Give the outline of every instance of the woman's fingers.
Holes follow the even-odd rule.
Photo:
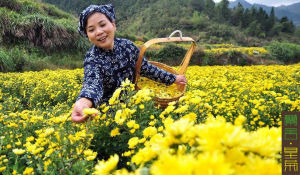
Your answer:
[[[92,103],[89,99],[83,98],[82,98],[77,101],[76,102],[73,109],[71,118],[73,122],[79,123],[84,122],[87,118],[86,114],[85,116],[83,112],[83,111],[85,108],[89,108],[92,107]]]
[[[187,80],[185,76],[183,75],[177,75],[176,77],[175,84],[178,84],[183,85],[187,84]]]
[[[83,111],[83,110],[80,106],[76,105],[75,105],[73,109],[72,116],[72,121],[77,122],[75,123],[80,123],[84,121],[86,117],[84,116]]]

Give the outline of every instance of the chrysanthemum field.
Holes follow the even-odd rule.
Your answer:
[[[0,174],[72,174],[76,175],[87,174],[150,174],[157,175],[164,174],[241,175],[281,175],[281,111],[300,111],[300,64],[285,66],[281,65],[261,66],[192,66],[188,67],[187,74],[188,83],[185,95],[176,103],[171,103],[165,110],[157,108],[151,98],[154,94],[147,88],[136,92],[133,85],[126,81],[115,93],[107,105],[103,105],[99,108],[84,111],[88,118],[86,123],[76,124],[71,121],[71,115],[72,107],[82,86],[83,69],[71,70],[47,70],[39,72],[11,73],[0,73]],[[92,120],[89,116],[98,113]]]

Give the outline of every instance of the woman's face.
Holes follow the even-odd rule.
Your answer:
[[[116,30],[115,22],[110,22],[108,18],[103,14],[99,12],[95,12],[88,17],[87,22],[86,29],[87,35],[90,41],[94,44],[100,48],[112,50],[114,45],[114,34]]]

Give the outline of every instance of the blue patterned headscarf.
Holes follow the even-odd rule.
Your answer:
[[[78,31],[80,35],[87,37],[86,31],[86,27],[87,19],[89,15],[95,12],[99,12],[104,14],[108,17],[110,21],[115,21],[115,15],[114,8],[112,4],[108,4],[106,5],[91,5],[89,6],[81,12],[79,18]]]

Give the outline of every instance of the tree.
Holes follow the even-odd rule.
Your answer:
[[[258,11],[258,13],[256,17],[256,19],[261,26],[262,30],[266,31],[266,29],[268,18],[269,18],[267,12],[266,14],[266,10],[265,12],[261,6]]]
[[[205,0],[204,7],[205,7],[204,9],[204,13],[206,13],[211,19],[214,15],[215,17],[215,4],[213,0]]]
[[[266,28],[265,28],[267,32],[271,30],[275,24],[276,20],[274,9],[274,7],[272,7],[269,17],[266,24]],[[271,34],[270,36],[272,36]]]
[[[251,22],[249,26],[246,30],[249,35],[254,36],[258,36],[261,32],[262,34],[261,26],[256,19],[255,21]]]
[[[208,17],[206,17],[198,12],[199,11],[194,11],[193,16],[191,19],[192,23],[193,23],[193,27],[196,29],[200,29],[198,28],[202,29],[205,28],[208,24]]]
[[[248,9],[247,8],[242,16],[241,23],[241,27],[243,28],[247,28],[249,24],[250,24],[252,19],[251,15],[251,11]]]
[[[270,32],[269,33],[270,37],[271,36],[279,35],[282,30],[282,24],[277,22],[277,23],[274,24]]]
[[[300,27],[297,27],[295,31],[295,36],[299,38],[300,40]]]
[[[218,5],[219,17],[220,21],[228,21],[231,15],[231,12],[229,8],[229,1],[227,0],[222,0]]]
[[[238,2],[238,6],[233,9],[231,20],[231,24],[235,26],[238,26],[242,20],[243,14],[244,14],[244,10],[243,6],[239,3]]]
[[[191,19],[192,22],[194,27],[195,28],[199,27],[199,26],[201,23],[201,17],[199,12],[198,11],[194,11],[193,16]]]
[[[258,16],[258,12],[256,8],[252,6],[250,10],[250,13],[249,14],[251,22],[255,20],[256,20],[257,16]]]
[[[193,10],[196,10],[200,12],[201,11],[204,9],[204,4],[205,6],[204,0],[191,0],[190,3],[191,6]]]
[[[292,21],[289,21],[287,17],[285,16],[281,18],[280,22],[282,26],[282,30],[280,31],[284,32],[289,33],[294,33],[295,29],[295,27]]]

